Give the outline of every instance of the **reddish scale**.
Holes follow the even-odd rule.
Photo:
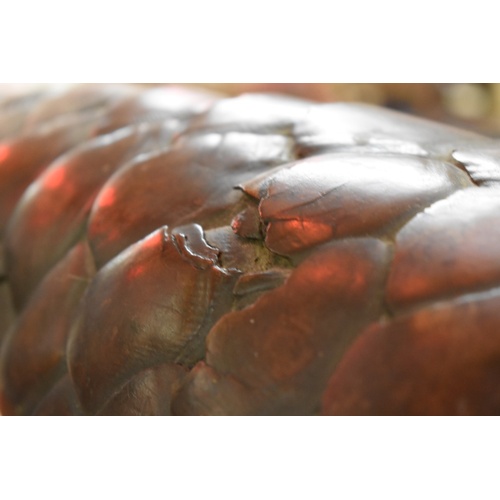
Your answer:
[[[54,378],[61,376],[65,371],[64,361],[67,338],[74,314],[87,285],[94,273],[93,265],[88,245],[80,244],[55,266],[42,282],[36,292],[20,314],[17,321],[9,332],[3,346],[0,375],[2,390],[7,395],[12,407],[10,413],[22,414],[33,409],[39,399],[51,386],[55,382]]]
[[[9,279],[20,313],[3,346],[1,403],[3,412],[137,414],[317,414],[322,400],[324,413],[498,412],[498,290],[437,304],[436,300],[498,285],[496,212],[498,191],[483,187],[499,181],[497,145],[491,139],[368,106],[342,104],[321,106],[295,99],[249,95],[212,104],[213,96],[194,96],[171,88],[118,93],[105,89],[59,91],[37,105],[27,118],[32,127],[23,137],[4,142],[0,171],[0,232],[10,217],[7,234]],[[81,173],[72,180],[66,158],[32,182],[59,155],[98,130],[112,129],[136,120],[150,122],[167,119],[171,125],[165,147],[177,133],[173,147],[130,161],[137,151],[128,143],[123,148],[132,155],[108,171],[97,157],[79,152]],[[72,273],[83,261],[71,260],[85,248],[85,266],[93,260],[83,239],[88,238],[99,272]],[[389,304],[395,317],[379,323]],[[0,296],[2,311],[9,298],[5,285]],[[87,190],[83,187],[96,171],[99,179]],[[142,152],[155,150],[150,143]]]
[[[8,229],[6,237],[7,257],[10,269],[10,279],[16,303],[18,307],[25,302],[40,280],[53,264],[67,252],[83,234],[87,218],[94,200],[102,186],[109,176],[137,154],[161,147],[171,139],[176,127],[169,124],[130,127],[105,136],[90,140],[61,157],[30,185],[19,202]],[[28,236],[32,244],[28,246],[23,243]]]
[[[3,160],[0,170],[0,235],[2,234],[7,222],[20,198],[33,180],[57,157],[89,137],[91,128],[98,118],[94,116],[84,117],[70,115],[64,120],[52,126],[43,127],[25,135],[15,138],[3,145],[11,149],[10,155]]]
[[[322,413],[332,415],[497,415],[500,411],[500,395],[498,388],[500,381],[500,290],[497,288],[487,292],[468,295],[453,301],[444,301],[409,314],[400,316],[391,321],[377,323],[362,333],[343,358],[337,370],[331,378],[323,398]]]
[[[246,413],[267,414],[309,414],[317,410],[318,401],[328,378],[349,342],[361,328],[380,316],[382,310],[381,297],[374,298],[374,293],[383,283],[389,256],[388,246],[374,239],[360,239],[328,244],[313,253],[299,265],[283,285],[263,295],[252,305],[242,310],[226,314],[208,333],[206,362],[201,364],[192,372],[174,404],[175,413],[191,414],[200,410],[205,414],[223,413],[231,414],[243,408]],[[235,382],[239,382],[248,389],[243,392],[235,388]]]
[[[24,198],[29,197],[34,193],[35,186],[44,193],[46,199],[57,196],[58,202],[70,199],[79,188],[66,177],[65,164],[56,164],[54,167],[47,169],[40,177],[37,184],[32,184],[25,192]],[[54,220],[59,214],[59,204],[43,203],[43,210],[33,211],[32,217],[27,220],[23,221],[26,225],[26,229],[34,236],[33,240],[36,241],[36,234],[49,231]],[[9,229],[6,237],[7,243],[9,239]],[[39,248],[38,251],[43,250]]]
[[[1,167],[1,163],[6,160],[9,156],[11,152],[11,149],[8,144],[0,144],[0,169]]]
[[[112,207],[116,200],[116,188],[112,185],[108,185],[100,191],[95,201],[94,205],[96,210],[99,210],[103,208],[107,208]]]
[[[72,186],[71,185],[63,186],[65,180],[65,165],[58,165],[57,167],[49,170],[44,176],[42,181],[43,185],[43,189],[51,190],[55,190],[60,187],[64,187],[66,190],[70,190]]]
[[[190,227],[176,235],[189,234],[190,238],[182,249],[175,241],[176,236],[163,227],[127,249],[100,270],[92,282],[80,307],[68,347],[69,369],[84,409],[92,413],[101,409],[112,395],[140,371],[163,362],[191,366],[204,356],[204,343],[206,332],[219,317],[230,309],[232,304],[232,290],[238,274],[217,267],[213,262],[214,250],[203,241],[200,227]],[[144,272],[136,273],[144,267]],[[200,235],[198,242],[195,235]]]
[[[128,281],[132,282],[147,270],[146,266],[142,265],[137,265],[132,267],[131,267],[127,272],[126,276]]]
[[[126,280],[132,283],[149,269],[147,263],[133,263],[130,267],[126,272]],[[154,251],[154,248],[161,244],[163,235],[160,231],[156,237],[148,237],[144,238],[141,242],[142,251],[146,252],[150,251]]]
[[[396,239],[396,252],[386,288],[387,301],[395,312],[448,296],[452,296],[500,285],[500,189],[489,187],[466,189],[436,203],[410,221],[399,233]]]
[[[122,169],[109,179],[93,207],[88,226],[88,237],[96,258],[97,265],[101,267],[123,249],[162,225],[175,226],[190,223],[203,224],[205,228],[229,224],[232,218],[231,211],[243,197],[242,192],[235,187],[260,173],[268,171],[277,165],[295,159],[291,140],[275,135],[238,134],[189,136],[175,143],[173,148],[145,158],[139,158]],[[106,199],[108,190],[113,190],[114,195],[113,204],[108,204]]]
[[[256,186],[255,179],[241,187],[251,195],[257,194],[261,200],[259,210],[263,221],[267,224],[266,243],[271,250],[283,255],[291,255],[329,240],[353,236],[378,235],[382,232],[389,233],[427,205],[455,191],[473,185],[467,175],[452,165],[444,162],[403,155],[393,156],[385,154],[365,154],[361,160],[357,155],[343,153],[323,155],[299,161],[267,177],[262,177]]]

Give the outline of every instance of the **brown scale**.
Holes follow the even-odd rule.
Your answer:
[[[0,402],[2,414],[123,415],[500,414],[500,337],[499,288],[500,149],[491,138],[377,107],[351,103],[321,104],[278,95],[249,94],[227,100],[211,92],[167,86],[156,89],[111,86],[69,87],[35,90],[0,101],[0,224],[0,339]]]

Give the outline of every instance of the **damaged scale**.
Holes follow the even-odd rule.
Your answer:
[[[0,412],[6,415],[321,415],[500,414],[500,259],[500,148],[493,139],[367,104],[320,104],[279,95],[249,94],[229,99],[207,91],[167,86],[149,89],[131,86],[56,86],[12,98],[0,95],[0,114],[7,109],[13,121],[0,120]]]

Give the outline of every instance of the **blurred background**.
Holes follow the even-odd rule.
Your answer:
[[[476,131],[485,134],[497,137],[500,136],[500,83],[494,83],[204,83],[199,85],[228,94],[233,95],[251,91],[280,92],[322,102],[343,101],[365,102],[385,106]]]

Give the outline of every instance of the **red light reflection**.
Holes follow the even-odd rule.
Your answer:
[[[143,274],[147,267],[143,264],[139,264],[132,266],[127,272],[127,279],[128,281],[132,281],[138,277],[142,274]]]
[[[6,144],[0,144],[0,162],[2,162],[7,159],[10,155],[11,151],[11,148]]]
[[[126,274],[128,281],[132,281],[144,273],[147,269],[151,270],[151,262],[148,258],[155,253],[157,249],[161,251],[161,248],[163,236],[163,230],[161,229],[154,232],[136,244],[135,248],[138,253],[138,261],[137,261],[131,265]]]
[[[108,207],[114,204],[114,203],[116,199],[116,190],[114,187],[110,186],[105,188],[99,193],[98,197],[97,204],[100,208],[104,207]]]
[[[49,169],[43,178],[43,184],[45,188],[52,189],[57,189],[63,184],[65,176],[65,171],[64,166],[59,166],[56,168]]]

